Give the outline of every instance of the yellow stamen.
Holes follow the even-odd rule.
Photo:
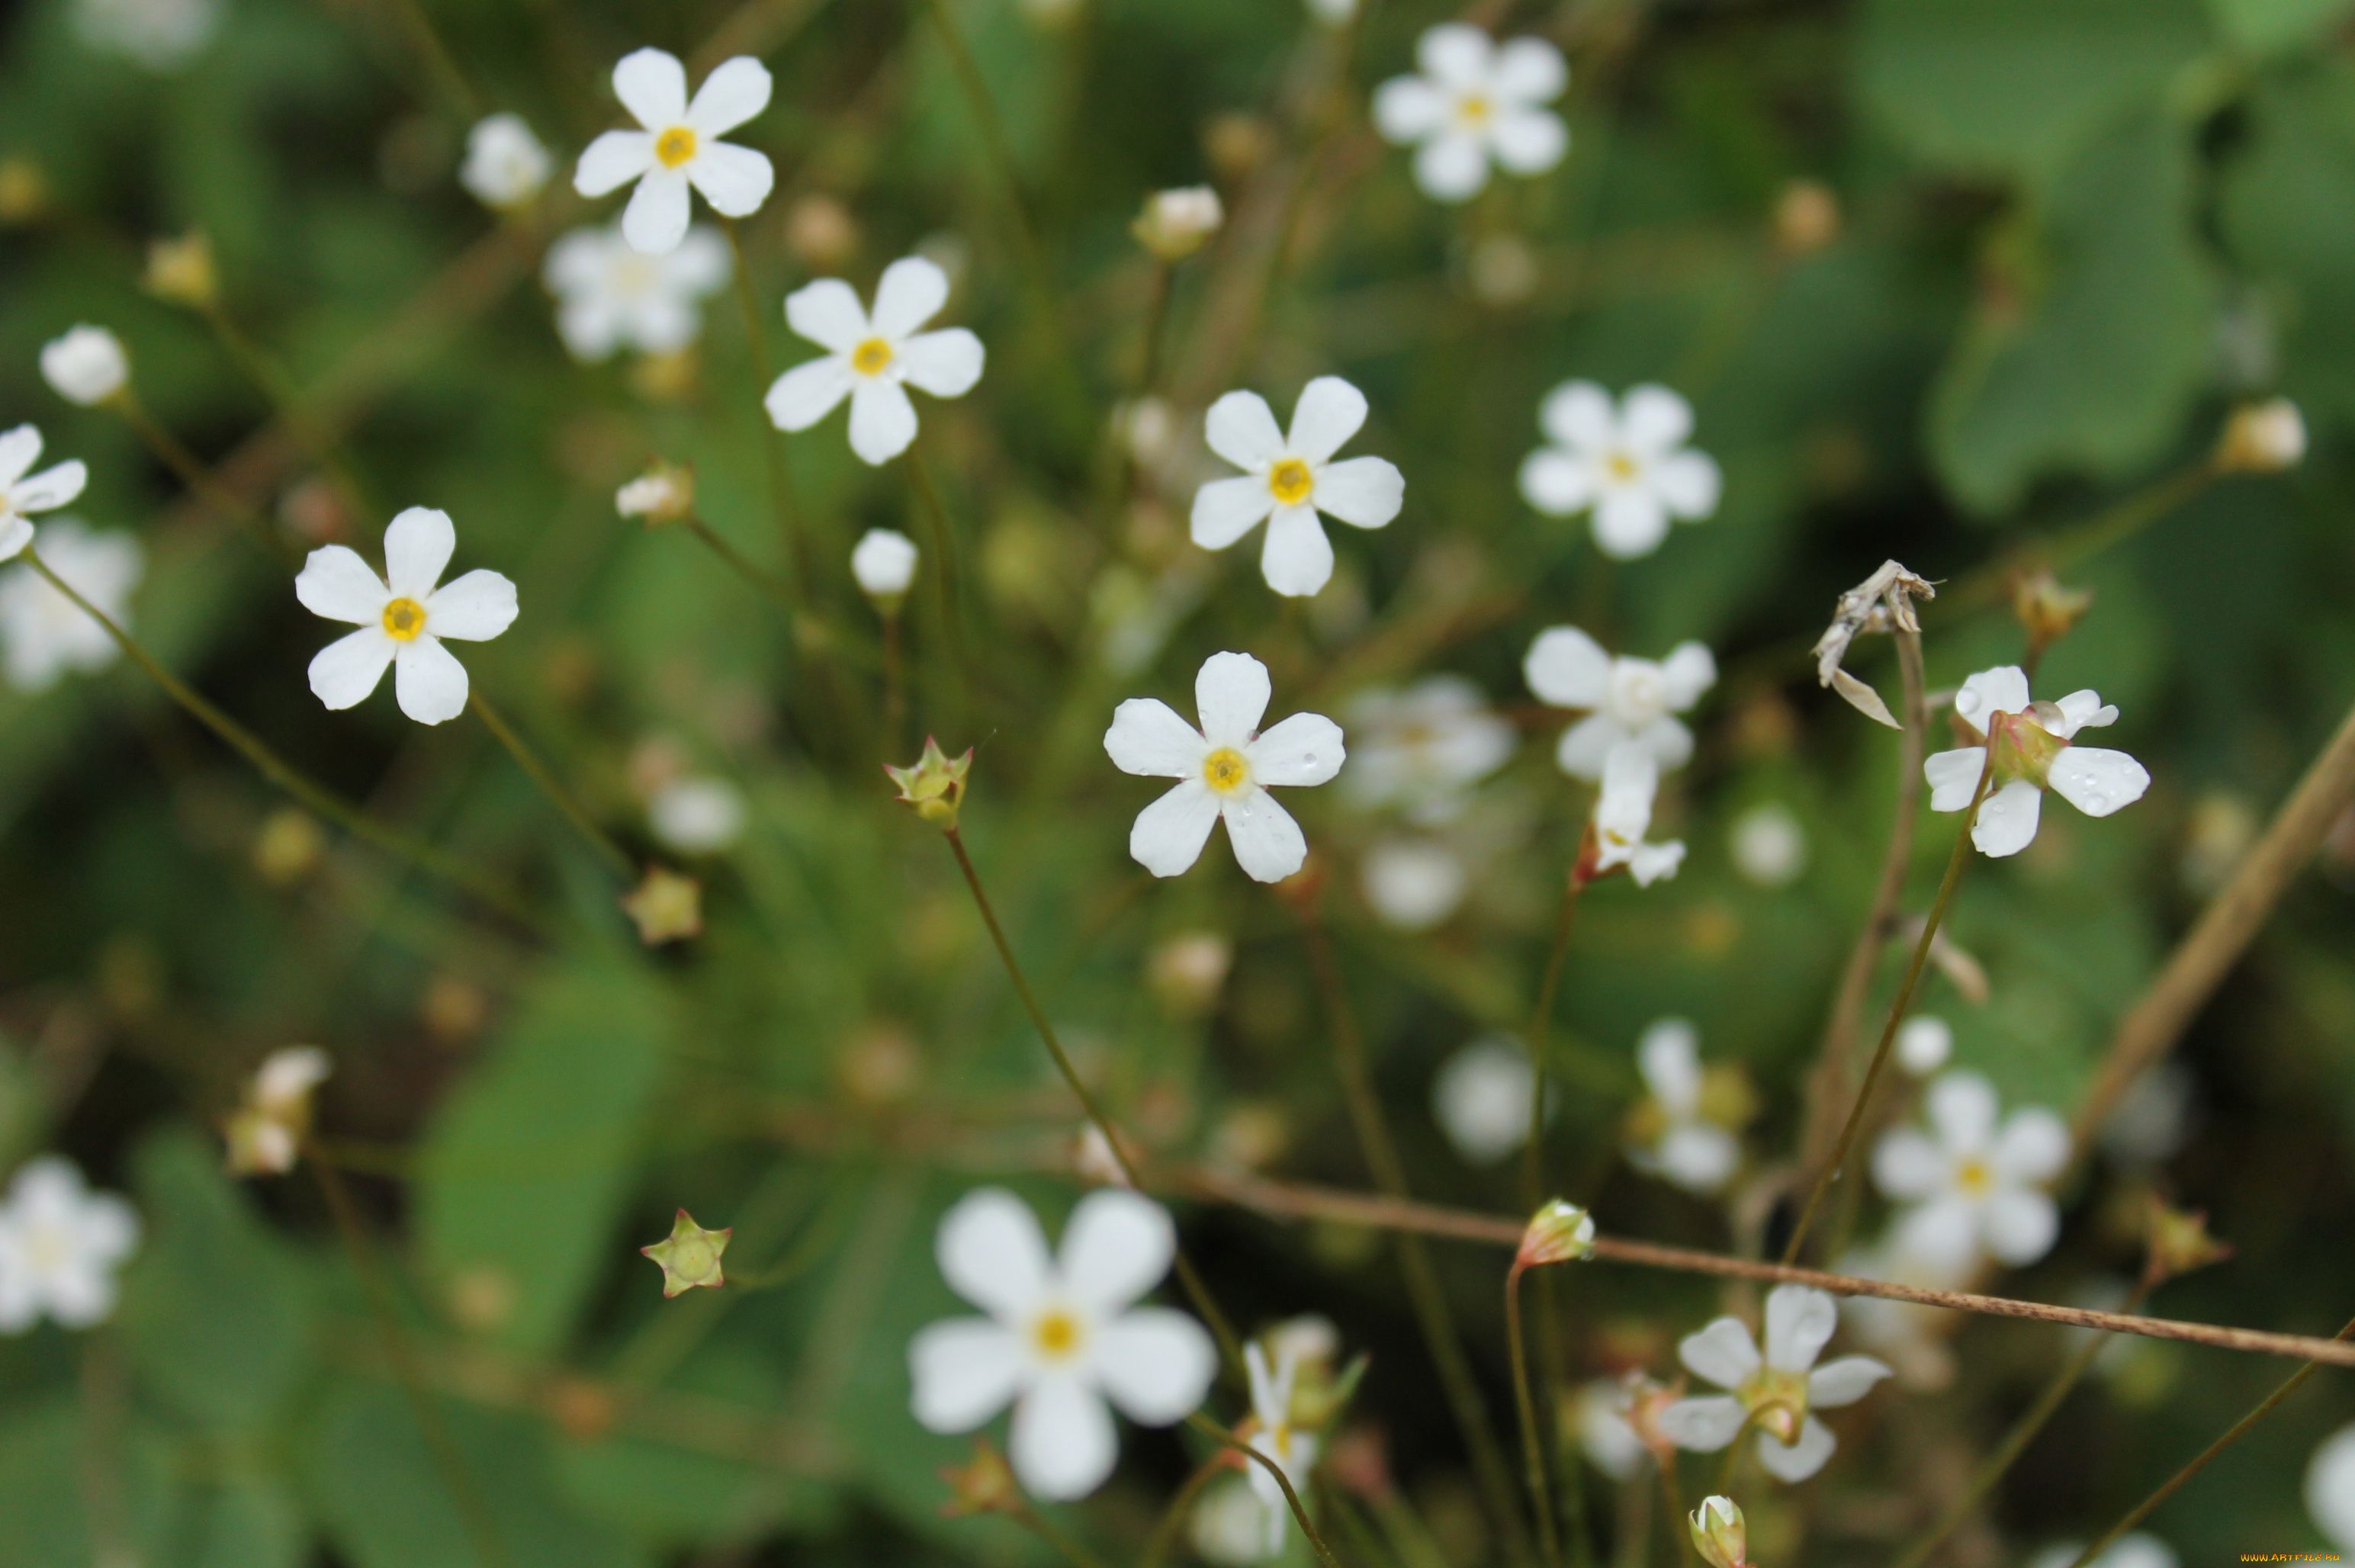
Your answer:
[[[1081,1326],[1072,1316],[1060,1309],[1050,1309],[1035,1319],[1032,1331],[1035,1346],[1043,1356],[1051,1360],[1070,1358],[1079,1348],[1082,1337]]]
[[[656,158],[666,167],[676,168],[693,158],[698,149],[698,137],[694,130],[686,126],[675,126],[661,133],[656,139],[655,148]]]
[[[382,624],[387,633],[397,640],[405,642],[415,639],[424,629],[427,616],[423,607],[412,599],[402,597],[393,599],[384,607]]]
[[[1212,789],[1222,795],[1236,793],[1249,782],[1250,773],[1248,763],[1239,752],[1231,748],[1220,748],[1209,754],[1204,761],[1204,777]]]
[[[851,354],[851,366],[857,373],[868,376],[878,375],[891,364],[894,357],[891,346],[880,337],[870,337],[858,345]]]
[[[1965,1194],[1975,1197],[1985,1195],[1993,1186],[1992,1173],[1985,1163],[1978,1159],[1966,1160],[1959,1168],[1956,1174],[1956,1185]]]
[[[1614,450],[1604,458],[1604,465],[1607,473],[1614,481],[1624,484],[1632,482],[1638,476],[1639,469],[1633,458],[1624,452]]]
[[[1269,472],[1270,489],[1281,504],[1296,505],[1307,499],[1314,488],[1314,479],[1307,464],[1298,458],[1286,458],[1275,464]]]

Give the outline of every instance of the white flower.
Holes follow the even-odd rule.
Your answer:
[[[1469,885],[1469,871],[1459,853],[1442,842],[1423,838],[1389,838],[1376,842],[1367,851],[1361,866],[1361,887],[1367,902],[1386,923],[1404,931],[1424,931],[1442,923],[1459,907]]]
[[[1451,22],[1430,27],[1419,39],[1415,55],[1421,74],[1394,78],[1379,87],[1373,100],[1373,117],[1383,136],[1396,144],[1420,144],[1415,162],[1416,183],[1431,197],[1446,203],[1465,200],[1487,185],[1491,160],[1509,173],[1533,176],[1555,165],[1567,147],[1568,134],[1561,117],[1541,106],[1559,96],[1567,83],[1567,68],[1559,48],[1541,39],[1522,37],[1497,48],[1488,34],[1467,23]]]
[[[1394,519],[1402,506],[1403,478],[1394,464],[1371,455],[1333,463],[1332,454],[1361,429],[1369,409],[1364,395],[1346,380],[1327,375],[1308,382],[1296,403],[1289,433],[1280,431],[1267,401],[1253,392],[1231,391],[1215,401],[1206,415],[1206,440],[1215,453],[1245,472],[1244,476],[1210,481],[1199,489],[1191,510],[1191,537],[1197,545],[1214,551],[1229,548],[1263,521],[1269,523],[1261,560],[1264,580],[1279,594],[1297,597],[1316,594],[1333,574],[1334,552],[1316,515],[1321,512],[1357,528],[1380,528]]]
[[[1891,1370],[1874,1358],[1852,1354],[1817,1368],[1816,1360],[1838,1327],[1835,1299],[1826,1292],[1796,1285],[1782,1285],[1766,1297],[1764,1356],[1741,1319],[1722,1316],[1679,1343],[1679,1359],[1689,1371],[1730,1393],[1678,1400],[1661,1414],[1661,1430],[1683,1449],[1706,1452],[1724,1449],[1751,1424],[1759,1426],[1758,1458],[1767,1472],[1788,1483],[1801,1482],[1820,1470],[1837,1446],[1833,1434],[1811,1413],[1853,1404]]]
[[[2087,1564],[2085,1568],[2179,1568],[2179,1555],[2163,1541],[2145,1532],[2136,1531],[2124,1535]],[[2083,1550],[2082,1542],[2059,1542],[2041,1552],[2030,1560],[2029,1568],[2073,1568]]]
[[[1550,516],[1570,517],[1592,507],[1595,543],[1607,557],[1629,560],[1653,553],[1666,538],[1671,518],[1695,522],[1708,517],[1717,508],[1721,488],[1721,475],[1713,458],[1686,446],[1694,420],[1689,402],[1668,388],[1646,384],[1631,388],[1615,409],[1609,392],[1595,383],[1576,379],[1556,388],[1540,405],[1540,426],[1555,444],[1540,447],[1524,461],[1519,475],[1520,492],[1533,507]]]
[[[870,528],[859,539],[851,555],[851,572],[864,593],[878,600],[895,600],[905,594],[911,586],[919,560],[918,548],[906,535],[890,529]]]
[[[378,687],[388,666],[395,666],[396,694],[401,710],[417,722],[437,724],[456,717],[466,706],[470,684],[465,670],[442,640],[484,641],[497,637],[519,613],[514,583],[499,572],[480,568],[436,588],[455,548],[454,528],[446,512],[413,507],[399,514],[387,528],[384,544],[388,575],[382,580],[356,551],[337,544],[313,550],[295,582],[298,602],[322,618],[358,624],[360,629],[323,648],[308,667],[311,689],[329,709],[351,709]]]
[[[1132,233],[1149,253],[1165,263],[1174,263],[1199,250],[1223,225],[1224,208],[1215,189],[1205,186],[1159,190],[1149,196],[1140,215],[1132,224]]]
[[[1754,884],[1770,889],[1786,886],[1799,876],[1807,863],[1808,847],[1805,831],[1796,816],[1784,805],[1770,802],[1753,806],[1735,820],[1732,833],[1731,854],[1737,870]]]
[[[1624,742],[1632,743],[1663,770],[1681,767],[1693,752],[1692,733],[1672,714],[1690,709],[1716,680],[1716,667],[1708,647],[1696,641],[1680,644],[1662,661],[1611,656],[1582,630],[1563,625],[1540,633],[1523,661],[1525,679],[1533,693],[1552,706],[1588,710],[1588,716],[1564,732],[1557,748],[1557,763],[1569,775],[1593,782],[1603,778],[1606,758]]]
[[[22,551],[33,540],[34,529],[28,516],[65,507],[80,495],[87,482],[87,466],[79,460],[68,461],[34,475],[29,472],[41,454],[44,441],[37,428],[26,423],[0,434],[0,560],[7,560]]]
[[[850,400],[849,438],[852,450],[868,464],[879,465],[904,452],[918,433],[918,419],[906,386],[945,399],[961,397],[975,385],[985,370],[985,347],[973,333],[961,327],[923,333],[918,331],[944,307],[951,291],[950,279],[938,264],[919,255],[892,262],[879,281],[871,316],[847,282],[823,278],[798,290],[785,300],[786,318],[794,332],[830,352],[784,372],[770,388],[764,403],[774,425],[791,432],[810,429],[847,398]]]
[[[93,407],[117,395],[129,381],[129,361],[122,342],[107,328],[80,324],[44,346],[38,358],[43,379],[61,397],[79,406]]]
[[[1194,1509],[1188,1525],[1188,1540],[1204,1561],[1226,1568],[1241,1568],[1263,1560],[1265,1531],[1263,1505],[1247,1478],[1238,1476],[1208,1486]]]
[[[1657,791],[1659,764],[1641,746],[1630,743],[1614,747],[1604,763],[1601,790],[1592,819],[1596,848],[1593,875],[1601,875],[1624,864],[1639,887],[1676,875],[1687,849],[1681,840],[1656,844],[1646,841]]]
[[[1290,1344],[1278,1347],[1273,1369],[1260,1343],[1247,1343],[1244,1352],[1252,1401],[1254,1429],[1249,1445],[1279,1467],[1296,1493],[1304,1491],[1319,1446],[1315,1435],[1295,1430],[1290,1414],[1300,1357]],[[1289,1522],[1289,1507],[1281,1487],[1264,1467],[1252,1463],[1246,1473],[1263,1510],[1264,1554],[1276,1557],[1284,1548]]]
[[[2317,1450],[2306,1473],[2305,1494],[2307,1509],[2318,1528],[2341,1550],[2355,1554],[2355,1424],[2341,1429]]]
[[[1339,780],[1346,796],[1369,808],[1399,806],[1419,822],[1444,821],[1460,811],[1467,787],[1496,771],[1510,757],[1517,740],[1513,725],[1490,710],[1478,686],[1462,677],[1435,674],[1400,692],[1370,690],[1354,699],[1348,711],[1349,732],[1355,737],[1350,763]]]
[[[500,112],[477,122],[469,132],[466,154],[458,176],[462,187],[490,208],[504,210],[523,207],[539,193],[550,175],[552,165],[550,155],[518,114]]]
[[[1651,1094],[1646,1105],[1639,1114],[1639,1121],[1648,1136],[1629,1152],[1630,1161],[1638,1168],[1693,1192],[1709,1196],[1721,1189],[1732,1175],[1740,1158],[1740,1144],[1732,1132],[1702,1115],[1704,1072],[1700,1061],[1698,1030],[1689,1020],[1668,1017],[1648,1025],[1638,1043],[1638,1069]]]
[[[654,255],[675,250],[688,232],[690,184],[717,212],[730,218],[744,218],[758,210],[772,190],[774,170],[766,155],[717,138],[754,117],[769,105],[772,76],[757,59],[745,55],[728,59],[711,72],[689,103],[685,68],[674,55],[652,48],[636,50],[618,62],[613,79],[616,95],[642,129],[606,131],[580,157],[573,183],[582,197],[600,197],[634,180],[638,183],[620,225],[631,247]]]
[[[2305,457],[2309,438],[2299,407],[2286,398],[2275,398],[2234,410],[2220,442],[2217,455],[2218,464],[2228,471],[2275,472],[2295,466]]]
[[[1509,1036],[1496,1035],[1477,1040],[1451,1057],[1433,1082],[1433,1115],[1465,1161],[1476,1166],[1492,1166],[1528,1141],[1533,1077],[1525,1046]]]
[[[670,848],[686,855],[711,854],[727,848],[738,839],[744,825],[745,806],[741,793],[729,781],[714,777],[690,777],[670,782],[658,790],[648,803],[648,819],[655,837]]]
[[[650,527],[683,520],[692,513],[696,495],[692,470],[658,462],[650,471],[619,487],[615,496],[615,507],[619,517],[645,518]]]
[[[1307,9],[1317,21],[1330,27],[1340,27],[1354,19],[1359,11],[1359,0],[1305,0]]]
[[[2041,1187],[2059,1176],[2070,1159],[2071,1141],[2065,1122],[2045,1107],[2023,1107],[1998,1124],[1999,1102],[1993,1085],[1976,1072],[1957,1070],[1936,1079],[1925,1093],[1924,1108],[1932,1133],[1910,1127],[1891,1131],[1876,1146],[1872,1165],[1874,1179],[1885,1197],[1910,1205],[1898,1221],[1892,1235],[1898,1253],[1959,1280],[1975,1272],[1985,1253],[2015,1267],[2036,1262],[2050,1250],[2060,1230],[2057,1206]]]
[[[543,283],[559,299],[558,329],[568,349],[578,360],[600,362],[625,345],[650,355],[674,354],[694,342],[701,330],[700,301],[726,284],[732,273],[732,256],[717,230],[699,225],[664,255],[643,255],[630,246],[618,228],[589,227],[569,231],[551,247],[543,269]]]
[[[1906,1020],[1898,1032],[1893,1048],[1900,1067],[1916,1078],[1930,1078],[1945,1066],[1952,1053],[1953,1035],[1951,1027],[1943,1019],[1931,1015],[1920,1015]]]
[[[2003,858],[2022,851],[2036,837],[2043,789],[2049,786],[2086,815],[2101,818],[2142,797],[2150,777],[2139,763],[2124,752],[2075,745],[2073,737],[2082,730],[2114,723],[2118,712],[2086,688],[2057,701],[2031,702],[2028,679],[2018,667],[1998,667],[1970,676],[1955,697],[1955,711],[1976,732],[1993,736],[1995,772],[1973,827],[1973,843],[1986,855]],[[1941,752],[1927,758],[1923,765],[1934,811],[1953,812],[1969,808],[1989,754],[1984,745]]]
[[[178,71],[204,48],[218,27],[224,9],[221,0],[76,0],[75,24],[80,38],[89,47],[125,57],[147,69],[163,75]]]
[[[63,1157],[48,1156],[34,1159],[16,1172],[0,1211],[0,1334],[27,1331],[44,1314],[69,1329],[92,1326],[112,1314],[116,1297],[115,1269],[137,1245],[140,1229],[134,1211],[119,1197],[89,1191],[78,1168]]]
[[[0,574],[0,643],[5,643],[6,677],[18,690],[37,691],[50,687],[64,672],[91,672],[112,664],[119,650],[105,627],[27,565]],[[125,533],[89,533],[73,518],[59,518],[47,526],[41,536],[41,559],[49,569],[119,626],[128,623],[127,603],[144,571],[144,554],[136,538]]]
[[[1196,863],[1214,822],[1223,817],[1237,861],[1247,874],[1261,882],[1279,882],[1305,864],[1306,843],[1295,819],[1266,793],[1269,786],[1314,786],[1333,779],[1346,759],[1342,730],[1330,720],[1314,713],[1295,714],[1263,732],[1256,730],[1272,695],[1267,667],[1250,655],[1223,651],[1206,659],[1197,675],[1196,699],[1202,729],[1199,733],[1163,701],[1135,698],[1121,703],[1103,741],[1114,764],[1134,775],[1176,778],[1180,782],[1137,816],[1129,839],[1132,857],[1158,877],[1178,876]]]
[[[333,1072],[327,1053],[312,1045],[279,1049],[265,1059],[247,1088],[242,1105],[228,1123],[229,1163],[233,1172],[282,1174],[293,1169],[311,1123],[313,1093]]]
[[[1589,1461],[1614,1481],[1625,1481],[1637,1475],[1652,1456],[1626,1415],[1626,1390],[1617,1379],[1600,1378],[1584,1384],[1575,1395],[1576,1422],[1582,1448]]]
[[[914,1415],[927,1429],[945,1434],[973,1430],[1012,1401],[1015,1408],[1008,1452],[1024,1487],[1044,1499],[1065,1501],[1090,1494],[1108,1476],[1116,1459],[1117,1441],[1104,1397],[1140,1424],[1166,1426],[1198,1408],[1216,1371],[1216,1351],[1207,1332],[1190,1317],[1169,1308],[1131,1307],[1167,1271],[1177,1248],[1172,1222],[1158,1204],[1124,1189],[1098,1189],[1079,1200],[1052,1260],[1036,1219],[1019,1199],[998,1188],[969,1193],[943,1218],[935,1254],[949,1285],[989,1316],[941,1320],[919,1331],[909,1347]]]

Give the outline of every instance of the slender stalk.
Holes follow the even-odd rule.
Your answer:
[[[2266,1417],[2311,1377],[2322,1363],[2318,1359],[2296,1371],[2268,1396],[2079,1555],[2070,1568],[2083,1568],[2139,1523]],[[2334,1342],[2344,1342],[2355,1338],[2355,1319],[2350,1319],[2334,1338]]]
[[[885,700],[885,744],[893,754],[898,752],[906,715],[906,695],[901,656],[899,607],[895,604],[881,612],[884,693]]]
[[[127,386],[107,403],[203,505],[242,531],[269,555],[284,562],[296,559],[297,551],[272,530],[261,512],[230,491],[209,469],[151,413]]]
[[[1945,592],[1924,613],[1939,619],[1960,616],[2004,599],[2015,577],[2039,564],[2057,572],[2123,542],[2192,500],[2227,471],[2211,454],[2125,498],[2094,517],[2022,545],[1973,572]]]
[[[314,811],[374,846],[466,892],[529,929],[539,930],[539,916],[517,896],[479,874],[462,860],[352,805],[294,768],[253,734],[168,671],[120,625],[59,576],[28,547],[21,558],[63,595],[101,624],[121,651],[163,688],[178,705],[250,762],[262,775]]]
[[[964,645],[963,628],[958,610],[961,585],[955,545],[956,535],[921,446],[911,445],[907,453],[907,469],[926,534],[926,545],[938,565],[932,575],[934,607],[943,638],[951,646],[961,650]]]
[[[1041,1539],[1073,1568],[1106,1568],[1102,1561],[1025,1499],[1018,1499],[1011,1511],[1012,1517]]]
[[[419,0],[392,0],[393,7],[442,94],[448,100],[447,107],[461,120],[472,121],[481,114],[480,100]]]
[[[272,360],[237,326],[218,301],[200,309],[222,346],[242,373],[264,394],[287,433],[330,478],[355,517],[367,516],[371,509],[366,493],[354,471],[337,450],[335,437],[318,425],[304,408],[300,392]]]
[[[1695,1555],[1678,1491],[1678,1482],[1671,1464],[1659,1464],[1655,1467],[1658,1483],[1658,1494],[1663,1507],[1671,1557],[1680,1563],[1689,1563]]]
[[[1275,1480],[1295,1520],[1325,1568],[1340,1568],[1339,1563],[1316,1528],[1282,1467],[1205,1415],[1197,1413],[1188,1417],[1188,1424],[1266,1470]]]
[[[1575,907],[1584,882],[1574,868],[1566,876],[1554,935],[1525,1041],[1532,1077],[1528,1134],[1521,1162],[1522,1207],[1533,1212],[1544,1200],[1542,1146],[1546,1103],[1546,1039],[1574,923]]]
[[[1508,1270],[1505,1284],[1505,1304],[1513,1385],[1523,1450],[1525,1479],[1533,1516],[1537,1521],[1541,1561],[1550,1568],[1561,1562],[1546,1463],[1533,1402],[1530,1395],[1519,1306],[1519,1284],[1525,1267],[1518,1261]]]
[[[958,827],[952,823],[943,832],[996,947],[1024,1007],[1057,1067],[1090,1121],[1097,1127],[1131,1187],[1141,1189],[1143,1184],[1120,1134],[1095,1100],[1071,1061],[1023,973],[965,848]],[[1175,1269],[1185,1291],[1211,1330],[1229,1366],[1240,1369],[1243,1362],[1240,1339],[1182,1249],[1176,1256]]]
[[[789,588],[784,581],[753,561],[699,517],[690,516],[683,519],[686,527],[710,549],[758,591],[773,600],[786,614],[790,625],[798,614]]]
[[[1227,1465],[1221,1455],[1215,1455],[1196,1467],[1176,1493],[1160,1518],[1138,1563],[1138,1568],[1161,1568],[1182,1527],[1192,1506],[1209,1482]]]
[[[768,418],[764,409],[761,416],[763,432],[763,451],[773,507],[787,557],[795,563],[798,584],[786,584],[787,603],[795,606],[814,577],[808,544],[783,434]],[[755,398],[765,398],[774,379],[763,319],[738,221],[723,216],[720,220],[732,251],[734,289],[743,317],[749,352],[756,382]]]
[[[635,880],[637,869],[633,859],[591,816],[587,811],[477,689],[470,690],[468,705],[539,789],[611,869],[625,882]]]
[[[1152,392],[1160,368],[1162,342],[1173,291],[1174,264],[1156,258],[1146,314],[1139,367],[1133,391],[1133,400],[1140,400]]]
[[[1965,813],[1936,900],[1931,909],[1901,986],[1891,1003],[1882,1034],[1830,1158],[1823,1165],[1782,1256],[1785,1264],[1796,1260],[1820,1204],[1849,1157],[1935,937],[1973,848],[1972,837],[1977,814],[1992,780],[1994,752],[1991,736],[1985,765],[1968,809]]]

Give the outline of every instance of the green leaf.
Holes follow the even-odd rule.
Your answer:
[[[2315,41],[2335,24],[2344,19],[2350,9],[2350,0],[2208,0],[2208,8],[2220,32],[2233,43],[2253,52],[2269,53]]]
[[[2190,153],[2179,125],[2151,113],[2100,141],[2059,180],[2045,208],[2017,237],[2017,249],[1966,324],[1932,395],[1928,442],[1941,475],[1962,505],[1984,513],[2015,506],[2034,479],[2058,471],[2119,479],[2159,455],[2202,388],[2209,363],[2213,284],[2190,229]]]
[[[2224,174],[2219,207],[2223,235],[2233,256],[2268,283],[2283,314],[2284,380],[2293,396],[2355,413],[2355,208],[2345,197],[2355,177],[2355,71],[2335,65],[2267,83],[2251,102],[2248,152]]]
[[[169,1500],[169,1474],[164,1447],[146,1428],[134,1426],[113,1435],[93,1460],[80,1412],[73,1403],[62,1402],[13,1413],[0,1431],[0,1568],[91,1568],[101,1544],[148,1549],[160,1540]],[[94,1476],[113,1489],[106,1531],[93,1535],[86,1513],[89,1482]]]
[[[290,1491],[275,1481],[246,1481],[203,1490],[187,1504],[170,1562],[177,1568],[301,1568],[309,1561],[310,1533],[301,1506]]]
[[[642,968],[613,963],[555,969],[529,987],[483,1066],[445,1104],[428,1135],[417,1184],[422,1257],[442,1286],[481,1308],[472,1322],[513,1349],[541,1354],[561,1343],[582,1299],[601,1271],[622,1256],[615,1226],[629,1183],[628,1156],[660,1066],[666,1023],[664,997]]]

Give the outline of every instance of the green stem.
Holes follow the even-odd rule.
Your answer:
[[[365,491],[352,468],[336,448],[335,438],[318,425],[305,410],[299,391],[262,349],[244,335],[217,301],[200,310],[232,361],[265,397],[293,440],[328,476],[355,518],[368,517],[371,508]]]
[[[1101,1560],[1024,1499],[1015,1506],[1012,1516],[1045,1541],[1073,1568],[1106,1568]]]
[[[963,630],[958,610],[962,575],[958,571],[954,530],[921,446],[911,444],[906,455],[911,484],[917,496],[926,535],[926,544],[937,563],[932,576],[935,610],[943,641],[961,651],[964,645]]]
[[[634,882],[638,870],[632,858],[592,819],[587,811],[477,689],[470,690],[468,704],[537,786],[613,872],[625,882]]]
[[[1221,1456],[1214,1455],[1193,1470],[1165,1509],[1138,1563],[1138,1568],[1160,1568],[1184,1524],[1188,1511],[1206,1486],[1226,1465]]]
[[[1678,1486],[1672,1461],[1656,1465],[1660,1499],[1664,1506],[1671,1556],[1679,1563],[1690,1563],[1698,1555],[1691,1542],[1688,1521],[1678,1495]]]
[[[1546,1040],[1573,926],[1575,909],[1583,883],[1574,869],[1566,876],[1554,935],[1527,1036],[1531,1087],[1528,1133],[1521,1161],[1522,1208],[1533,1213],[1545,1199],[1542,1162],[1542,1145],[1546,1096]]]
[[[1519,1302],[1519,1285],[1524,1267],[1517,1261],[1508,1273],[1505,1287],[1505,1302],[1512,1379],[1523,1450],[1525,1477],[1532,1513],[1537,1521],[1542,1563],[1551,1568],[1561,1562],[1543,1446],[1529,1390]]]
[[[699,517],[690,516],[683,519],[687,528],[710,549],[758,591],[773,600],[787,616],[789,629],[798,617],[790,590],[783,581],[754,562]]]
[[[799,501],[783,433],[762,410],[761,420],[763,431],[763,451],[772,501],[783,543],[797,570],[798,584],[783,585],[788,607],[796,607],[814,577],[807,534],[801,518]],[[749,352],[756,381],[755,399],[765,399],[774,379],[764,325],[739,225],[734,219],[722,217],[721,224],[732,251],[734,288],[743,317]]]
[[[275,560],[288,562],[297,559],[298,551],[272,530],[263,514],[231,492],[174,435],[153,416],[127,386],[108,403],[202,505],[236,527]]]
[[[1292,1514],[1324,1568],[1340,1568],[1340,1564],[1311,1520],[1294,1487],[1280,1465],[1235,1436],[1231,1432],[1198,1412],[1187,1417],[1188,1424],[1269,1472],[1278,1485]]]

